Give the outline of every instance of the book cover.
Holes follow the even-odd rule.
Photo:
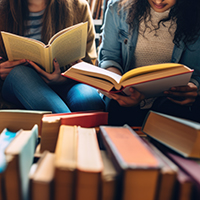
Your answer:
[[[118,187],[119,196],[124,200],[136,199],[139,200],[147,199],[152,200],[155,198],[159,176],[160,164],[158,160],[149,150],[143,142],[139,137],[129,126],[126,125],[122,127],[106,126],[100,126],[100,133],[106,149],[110,158],[112,158],[115,167],[120,175],[121,183]]]
[[[151,97],[162,95],[163,91],[167,90],[174,86],[187,85],[193,72],[194,71],[183,65],[176,63],[167,63],[145,66],[133,69],[127,72],[121,76],[113,72],[107,70],[84,62],[79,63],[74,65],[62,74],[67,77],[75,80],[92,86],[100,90],[104,94],[113,92],[117,93],[122,92],[130,96],[129,87],[132,87],[136,89],[140,92],[144,94],[146,98]]]
[[[27,200],[29,196],[29,171],[33,162],[34,154],[35,151],[38,134],[38,127],[39,126],[35,125],[34,126],[31,130],[21,130],[19,133],[12,141],[5,150],[7,165],[4,176],[5,180],[5,188],[6,200]]]
[[[200,125],[199,123],[184,119],[152,111],[150,111],[147,115],[142,126],[142,131],[149,136],[157,140],[163,144],[169,147],[185,157],[187,157],[200,158]]]

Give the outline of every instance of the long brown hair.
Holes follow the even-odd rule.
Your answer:
[[[42,42],[47,43],[51,36],[60,30],[61,30],[66,27],[66,22],[73,19],[73,18],[70,11],[76,7],[76,0],[73,1],[69,0],[70,1],[62,0],[47,0],[46,7],[43,18],[43,23],[41,35],[42,35]],[[6,20],[2,22],[3,26],[1,25],[3,30],[6,31],[20,35],[24,35],[25,31],[25,23],[28,18],[29,15],[28,4],[27,0],[0,0],[0,13],[4,15],[4,17],[2,17]]]
[[[177,27],[175,33],[173,42],[177,45],[179,45],[181,40],[187,45],[188,44],[195,42],[200,35],[200,0],[176,0],[175,4],[171,9],[167,18],[163,19],[159,22],[158,26],[159,28],[159,24],[172,19],[173,22],[176,22]],[[148,0],[120,0],[119,9],[124,9],[128,13],[126,21],[130,26],[130,29],[134,29],[135,25],[141,22],[141,20],[144,20],[144,23],[147,24],[147,21],[152,18],[150,17],[149,19],[150,13],[150,6],[148,2]]]

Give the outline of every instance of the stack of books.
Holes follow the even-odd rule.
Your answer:
[[[0,119],[2,113],[5,117],[3,122],[7,127],[3,128],[0,137],[0,200],[10,200],[14,199],[25,200],[60,200],[64,199],[79,200],[128,200],[132,199],[141,200],[196,200],[200,198],[200,152],[199,137],[200,124],[190,121],[151,111],[147,115],[143,125],[137,134],[133,128],[127,125],[121,126],[109,126],[107,123],[108,113],[104,112],[83,112],[56,114],[37,111],[34,112],[17,110],[13,111],[8,110],[0,111]]]

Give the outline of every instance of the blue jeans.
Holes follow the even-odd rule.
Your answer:
[[[53,86],[48,86],[34,69],[28,66],[19,65],[13,68],[5,80],[2,89],[2,94],[4,99],[13,103],[17,105],[21,108],[23,107],[29,110],[36,110],[51,111],[54,113],[65,113],[78,111],[99,110],[104,110],[104,102],[98,93],[96,89],[87,85],[75,82],[76,81],[69,81],[69,84],[65,84]]]

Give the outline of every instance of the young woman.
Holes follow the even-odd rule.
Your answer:
[[[200,0],[110,0],[108,4],[103,28],[102,41],[99,52],[99,66],[108,70],[112,71],[121,75],[133,68],[154,64],[171,62],[180,63],[194,69],[192,77],[188,84],[184,86],[174,87],[169,90],[164,92],[164,96],[155,98],[145,99],[144,95],[133,88],[130,88],[131,96],[124,96],[116,94],[111,95],[112,99],[105,98],[109,115],[109,123],[113,125],[122,125],[126,123],[130,125],[141,125],[147,113],[150,109],[168,114],[193,120],[200,122],[200,101],[197,93],[200,82]]]
[[[7,58],[3,44],[2,38],[0,36],[0,54],[1,58],[0,67],[0,78],[3,80],[2,93],[3,98],[15,104],[20,108],[22,107],[31,110],[49,110],[55,113],[59,113],[75,111],[92,110],[104,110],[104,103],[95,89],[86,85],[78,83],[61,76],[61,71],[58,62],[54,58],[54,72],[50,74],[44,71],[34,63],[25,59],[11,62],[7,60]],[[0,0],[0,30],[1,30],[40,40],[46,44],[51,37],[57,32],[65,28],[76,24],[82,22],[88,21],[88,30],[86,56],[83,60],[91,63],[96,56],[95,41],[95,34],[89,7],[85,0],[21,0],[17,1],[13,0]]]

